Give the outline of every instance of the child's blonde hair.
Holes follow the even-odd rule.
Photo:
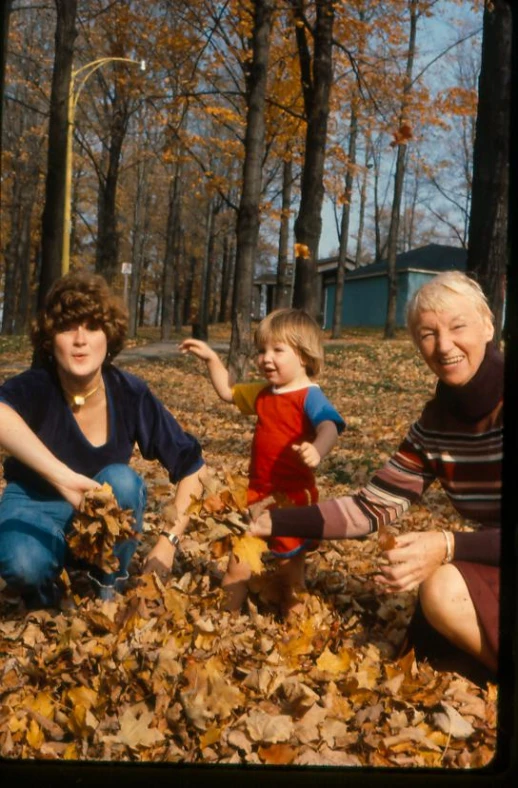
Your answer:
[[[300,356],[306,367],[306,372],[309,377],[316,377],[322,369],[324,360],[324,353],[322,343],[322,332],[315,320],[304,310],[291,308],[281,308],[273,311],[262,320],[255,331],[254,340],[258,352],[266,342],[283,342],[291,346]]]
[[[447,271],[436,276],[430,281],[421,286],[412,296],[407,307],[407,326],[415,341],[415,333],[419,316],[423,311],[432,311],[436,312],[451,309],[459,297],[463,297],[470,302],[483,319],[494,322],[494,317],[486,297],[479,284],[464,273],[459,271]]]

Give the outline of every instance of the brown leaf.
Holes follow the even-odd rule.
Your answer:
[[[105,483],[98,489],[90,490],[85,493],[79,509],[75,514],[67,538],[69,548],[76,557],[102,569],[107,572],[116,571],[119,567],[119,562],[113,552],[114,547],[129,538],[138,536],[132,526],[134,518],[130,511],[120,509],[113,494],[110,484]]]
[[[131,708],[127,708],[122,715],[120,722],[120,732],[115,739],[133,749],[151,746],[163,740],[164,736],[157,728],[150,727],[154,717],[153,711],[142,711],[139,704]]]
[[[259,747],[258,752],[259,756],[263,762],[272,765],[288,765],[292,763],[297,755],[297,749],[286,744],[273,744],[268,747]]]

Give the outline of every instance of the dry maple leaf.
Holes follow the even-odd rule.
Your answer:
[[[384,552],[396,548],[396,540],[394,535],[381,523],[378,530],[378,543],[380,551]]]
[[[137,704],[133,707],[125,710],[120,719],[120,733],[114,739],[124,744],[132,749],[136,749],[142,747],[148,747],[162,741],[164,736],[158,729],[149,727],[153,720],[154,714],[152,711],[140,711],[141,704]]]
[[[239,561],[243,561],[249,565],[253,574],[261,574],[264,568],[262,560],[262,556],[268,549],[265,541],[257,537],[252,536],[248,533],[240,537],[232,537],[232,547],[234,555]]]
[[[70,532],[67,537],[68,544],[73,554],[78,558],[84,560],[106,572],[116,571],[119,567],[119,560],[114,554],[113,550],[116,545],[138,535],[131,526],[134,520],[130,510],[122,510],[118,505],[110,485],[105,483],[99,488],[85,492],[80,507],[73,519]]]
[[[246,727],[248,734],[253,741],[276,744],[276,743],[289,741],[293,733],[294,727],[294,723],[291,717],[287,715],[274,715],[257,710],[253,710],[248,716],[245,721]]]
[[[316,661],[317,668],[325,672],[336,675],[345,674],[349,669],[352,661],[350,652],[345,648],[338,654],[333,654],[327,647],[325,650]]]

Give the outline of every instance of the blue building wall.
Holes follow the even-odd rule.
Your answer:
[[[381,327],[385,326],[388,294],[388,278],[383,275],[356,279],[352,278],[345,281],[342,308],[342,325],[353,327]],[[406,326],[406,306],[409,299],[418,288],[433,277],[435,273],[402,272],[398,277],[398,289],[396,309],[396,326],[401,327]],[[324,328],[331,329],[333,320],[336,285],[332,283],[325,287],[324,315]]]

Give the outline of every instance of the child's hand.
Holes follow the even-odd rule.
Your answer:
[[[320,462],[321,457],[318,451],[312,443],[305,442],[300,445],[293,444],[292,449],[296,452],[307,467],[312,468],[316,468]]]
[[[192,339],[186,339],[179,345],[179,349],[183,354],[189,352],[201,359],[205,361],[208,361],[216,355],[215,353],[208,344],[200,340]]]

